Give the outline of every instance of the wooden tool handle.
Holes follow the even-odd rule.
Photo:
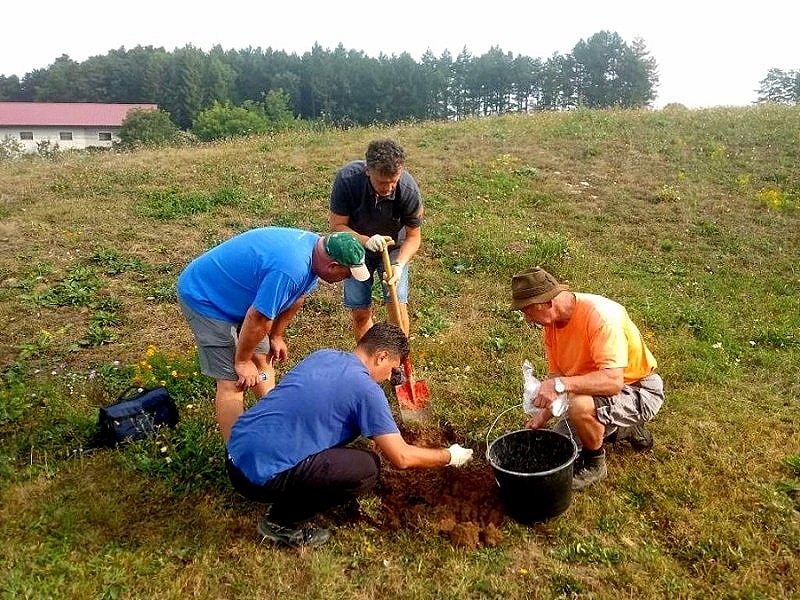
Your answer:
[[[409,327],[402,317],[396,286],[387,284],[389,289],[391,299],[391,303],[394,316],[396,322],[408,337]],[[387,279],[391,279],[393,276],[393,270],[389,254],[388,247],[383,249],[382,254],[384,269]]]
[[[408,324],[404,322],[400,308],[396,287],[394,284],[390,285],[387,284],[389,288],[395,320],[408,337]],[[416,406],[416,395],[415,384],[410,359],[406,356],[403,366],[406,378],[406,384],[408,387],[412,405]],[[382,254],[385,274],[389,280],[393,275],[393,271],[389,254],[388,248],[384,248]]]

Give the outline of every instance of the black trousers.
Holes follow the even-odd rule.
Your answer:
[[[245,497],[260,502],[271,503],[270,520],[280,524],[291,525],[310,519],[316,514],[334,506],[340,505],[373,488],[377,483],[380,471],[380,460],[376,454],[365,450],[346,447],[337,447],[320,452],[305,459],[294,467],[284,471],[262,485],[254,485],[227,457],[226,466],[233,487]]]

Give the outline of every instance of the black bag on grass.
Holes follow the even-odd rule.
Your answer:
[[[98,441],[103,445],[112,446],[130,441],[142,440],[155,434],[158,428],[163,426],[174,427],[179,421],[177,406],[165,387],[144,388],[133,386],[123,392],[116,402],[100,409]]]

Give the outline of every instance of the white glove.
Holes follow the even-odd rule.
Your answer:
[[[448,449],[451,456],[448,466],[460,467],[472,459],[473,455],[473,450],[464,448],[457,444],[453,444]]]
[[[399,282],[405,267],[405,263],[395,263],[391,265],[392,267],[392,278],[386,278],[386,283],[388,287],[396,286]]]
[[[369,238],[365,244],[365,248],[373,252],[382,252],[388,245],[388,241],[385,236],[375,234]]]

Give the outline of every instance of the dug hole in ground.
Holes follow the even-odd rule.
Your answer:
[[[384,462],[381,479],[375,491],[380,498],[381,507],[376,516],[367,517],[373,525],[384,531],[410,529],[425,535],[445,536],[454,546],[470,549],[495,546],[504,538],[500,529],[506,517],[491,467],[477,449],[472,461],[461,467],[446,467],[439,469],[419,469],[397,470]],[[431,448],[450,446],[457,436],[438,431],[425,429],[408,430],[401,425],[401,433],[408,443]]]

